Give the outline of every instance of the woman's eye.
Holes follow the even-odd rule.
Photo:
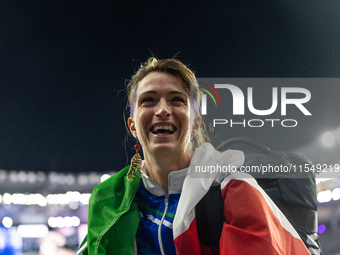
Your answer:
[[[185,100],[183,98],[179,97],[176,97],[171,100],[175,102],[180,102],[185,103]]]
[[[144,98],[141,100],[141,104],[150,102],[154,102],[154,99],[150,97],[145,97],[147,98]]]

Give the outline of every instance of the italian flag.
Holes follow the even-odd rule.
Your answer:
[[[286,218],[264,191],[259,186],[256,181],[247,174],[237,172],[231,173],[206,173],[200,178],[192,178],[195,174],[196,166],[223,165],[239,166],[243,164],[244,157],[242,152],[230,150],[221,153],[215,150],[211,145],[206,143],[199,147],[195,152],[192,158],[188,175],[184,182],[181,197],[173,224],[174,240],[179,255],[184,255],[188,254],[197,255],[207,255],[218,254],[233,255],[248,254],[270,255],[285,254],[308,255],[310,254],[297,233]],[[199,242],[195,217],[195,206],[203,197],[214,183],[221,183],[222,195],[224,199],[224,214],[226,221],[223,226],[219,250],[209,247],[205,247]]]
[[[208,173],[199,178],[195,178],[195,172],[196,166],[208,165],[233,166],[240,167],[244,161],[243,152],[230,150],[221,153],[217,151],[210,144],[206,143],[195,150],[184,183],[173,225],[173,231],[177,254],[182,255],[271,255],[284,254],[309,255],[308,251],[292,226],[281,212],[266,194],[249,175],[241,173],[220,172]],[[138,172],[132,182],[126,178],[129,167],[128,166],[95,188],[91,196],[89,206],[88,233],[77,254],[86,255],[102,255],[106,254],[115,255],[137,255],[135,238],[140,219],[140,213],[134,198],[142,179]],[[212,185],[221,183],[222,195],[224,199],[224,210],[226,222],[224,223],[219,247],[205,247],[199,242],[195,217],[195,207]]]

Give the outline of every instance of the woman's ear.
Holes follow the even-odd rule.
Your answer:
[[[128,120],[128,124],[131,134],[137,139],[138,139],[137,136],[137,132],[134,120],[132,117],[129,117]]]
[[[196,116],[193,124],[192,131],[192,136],[196,136],[198,133],[198,131],[201,125],[201,120],[202,120],[201,116]]]

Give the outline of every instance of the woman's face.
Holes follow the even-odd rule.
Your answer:
[[[184,153],[190,154],[190,97],[184,89],[181,80],[173,75],[161,72],[152,72],[145,77],[138,85],[137,95],[134,107],[134,116],[128,120],[129,127],[132,133],[139,141],[143,148],[144,155],[157,155],[158,152],[174,153],[180,155]]]

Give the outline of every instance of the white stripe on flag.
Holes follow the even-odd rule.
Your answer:
[[[230,174],[229,172],[226,173],[217,171],[209,175],[210,178],[190,178],[191,171],[195,172],[195,166],[219,165],[234,166],[237,168],[243,164],[245,158],[243,152],[235,150],[229,150],[222,152],[216,151],[210,143],[204,143],[195,150],[189,166],[189,170],[183,184],[182,194],[179,201],[175,218],[173,224],[174,240],[176,238],[187,230],[195,218],[195,211],[194,209],[197,204],[209,190],[213,183],[220,183],[224,178]]]

